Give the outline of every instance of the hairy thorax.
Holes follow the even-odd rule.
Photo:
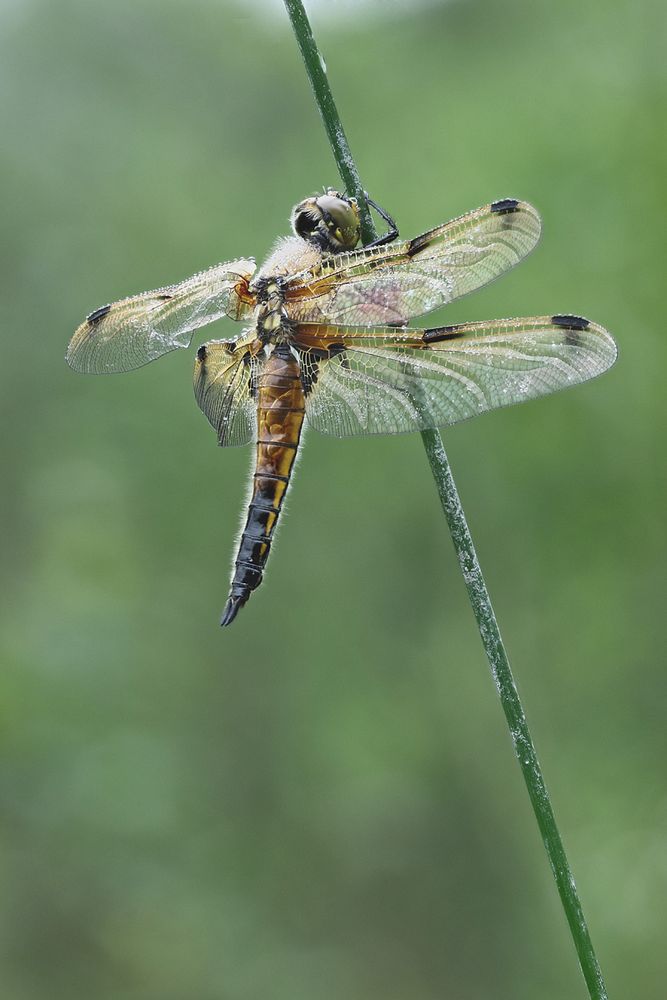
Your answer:
[[[273,249],[260,269],[258,277],[283,277],[292,276],[303,270],[310,270],[316,268],[321,262],[323,254],[319,248],[296,236],[280,237],[275,243]]]
[[[286,343],[290,343],[290,322],[285,305],[285,289],[288,278],[297,272],[316,267],[322,259],[321,251],[298,237],[287,237],[278,241],[273,250],[251,285],[250,290],[256,297],[257,304],[256,323],[258,337],[264,345]]]

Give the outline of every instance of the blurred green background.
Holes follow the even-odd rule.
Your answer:
[[[176,353],[138,372],[113,378],[76,377],[62,361],[69,335],[87,312],[109,300],[184,277],[219,260],[267,252],[297,199],[338,179],[282,6],[187,0],[6,0],[0,5],[1,185],[2,630],[0,686],[0,984],[6,1000],[572,1000],[586,995],[418,436],[337,441],[309,434],[265,583],[229,631],[219,629],[252,450],[221,450],[191,395],[193,351]],[[667,181],[665,11],[663,0],[586,0],[337,5],[311,10],[340,110],[366,186],[409,236],[496,197],[526,197],[542,211],[545,237],[537,253],[505,279],[433,317],[430,323],[549,312],[580,312],[609,327],[620,344],[619,364],[595,383],[454,427],[445,439],[525,703],[611,996],[664,1000],[667,975],[667,747],[665,662],[665,189]],[[229,336],[233,325],[220,323],[204,336]]]

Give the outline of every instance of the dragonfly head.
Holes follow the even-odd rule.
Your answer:
[[[358,208],[355,199],[344,196],[330,187],[324,194],[307,198],[293,208],[291,220],[293,231],[304,240],[314,244],[327,253],[337,253],[354,248],[360,239],[360,221]]]

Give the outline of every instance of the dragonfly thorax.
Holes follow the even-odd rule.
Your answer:
[[[286,341],[288,331],[288,319],[285,307],[285,279],[277,276],[264,276],[257,279],[253,286],[257,301],[256,324],[258,337],[265,343]]]

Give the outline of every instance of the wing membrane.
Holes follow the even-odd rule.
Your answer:
[[[250,314],[253,302],[248,292],[248,281],[254,270],[254,260],[240,259],[235,261],[217,265],[177,284],[146,292],[97,309],[79,326],[69,344],[66,359],[72,368],[83,373],[106,373],[127,371],[141,366],[175,349],[189,346],[194,330],[225,316],[238,320]]]
[[[506,199],[488,205],[455,219],[411,240],[326,258],[316,270],[303,272],[292,279],[288,291],[289,317],[298,322],[332,322],[348,325],[363,323],[404,323],[410,318],[433,310],[488,283],[515,265],[535,247],[540,235],[541,223],[537,211],[526,202]]]
[[[198,405],[217,432],[220,446],[232,446],[246,444],[256,439],[256,412],[254,395],[259,363],[248,349],[255,339],[254,333],[235,341],[225,340],[208,342],[198,349],[194,372],[194,391]]]
[[[298,339],[311,367],[318,366],[306,402],[307,421],[318,431],[339,437],[379,433],[398,433],[450,425],[486,411],[535,398],[599,375],[614,363],[617,348],[610,334],[598,325],[576,316],[546,316],[462,324],[430,330],[360,329],[333,328],[317,327],[318,335],[310,345],[306,326],[298,329]]]

